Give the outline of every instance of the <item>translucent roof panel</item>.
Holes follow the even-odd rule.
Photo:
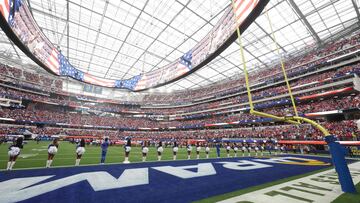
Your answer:
[[[177,59],[206,36],[223,14],[230,2],[226,0],[197,1],[193,0],[161,0],[157,1],[139,0],[82,0],[56,1],[30,0],[29,2],[34,18],[49,40],[57,46],[73,65],[85,72],[90,72],[99,77],[114,79],[126,79],[144,72],[160,68]],[[242,38],[247,65],[250,71],[270,67],[278,57],[266,11],[267,10],[279,49],[281,54],[295,54],[308,46],[319,45],[323,41],[334,38],[351,27],[359,26],[359,0],[271,0],[265,10],[247,30],[243,33]],[[242,73],[242,61],[239,54],[239,45],[235,41],[222,53],[207,65],[187,77],[167,85],[160,89],[179,90],[202,87],[220,80],[226,79]],[[3,59],[7,57],[13,60],[22,60],[26,63],[34,64],[17,48],[10,42],[4,33],[0,31],[0,54]]]

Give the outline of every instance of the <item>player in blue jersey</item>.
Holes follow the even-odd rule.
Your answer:
[[[126,139],[126,142],[124,146],[125,152],[125,161],[124,159],[123,163],[130,163],[129,159],[129,155],[131,150],[131,139],[132,138],[128,137],[124,139]]]
[[[82,138],[79,144],[77,145],[76,150],[76,159],[75,166],[79,166],[81,159],[82,156],[85,152],[85,140]]]
[[[218,158],[220,158],[220,143],[216,142],[215,147],[216,147],[217,157]]]
[[[102,142],[100,146],[101,146],[101,151],[102,151],[101,155],[101,159],[100,164],[104,164],[106,157],[107,151],[110,144],[109,139],[106,137],[103,142]]]
[[[11,145],[8,149],[9,160],[7,164],[7,169],[5,170],[12,170],[12,169],[15,164],[17,158],[20,153],[20,152],[23,147],[23,139],[22,137],[18,137],[13,145]]]

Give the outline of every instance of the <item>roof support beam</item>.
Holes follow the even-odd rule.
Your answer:
[[[95,50],[96,46],[99,36],[99,35],[101,32],[101,30],[104,19],[107,9],[109,2],[109,0],[106,0],[105,3],[104,9],[102,14],[98,30],[97,31],[96,37],[94,41],[95,41],[94,45],[92,49],[90,60],[89,59],[87,71],[88,73],[90,69],[90,65],[91,65]]]
[[[112,61],[106,72],[104,76],[104,78],[106,78],[112,66],[120,52],[122,48],[127,40],[127,39],[130,35],[130,34],[135,26],[137,22],[139,19],[139,18],[143,12],[149,1],[150,0],[147,0],[142,8],[142,9],[137,17],[134,22],[131,28],[130,29],[130,30],[125,37],[123,41],[124,41],[121,45]],[[128,72],[129,68],[127,71]],[[121,79],[123,79],[122,77]]]
[[[313,28],[307,20],[306,18],[294,1],[295,0],[289,0],[290,5],[291,5],[300,18],[312,35],[314,39],[315,39],[318,44],[321,44],[321,40]]]
[[[275,43],[277,44],[282,51],[286,53],[287,51],[276,41],[275,40],[266,30],[255,21],[254,22],[266,35],[267,36]]]
[[[352,0],[352,3],[354,8],[357,15],[358,20],[359,20],[358,22],[360,22],[360,14],[359,9],[359,4],[358,6],[355,0]]]
[[[130,67],[126,73],[121,79],[125,79],[124,78],[127,74],[130,69],[131,68],[135,66],[138,61],[140,61],[140,58],[146,54],[151,46],[154,44],[161,35],[170,25],[176,18],[185,8],[188,3],[190,3],[190,1],[178,11],[176,15],[174,15],[174,16],[162,30],[155,38],[146,48],[143,52],[138,58]],[[145,61],[144,62],[145,64]]]

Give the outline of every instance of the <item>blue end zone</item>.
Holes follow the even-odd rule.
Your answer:
[[[282,161],[267,159],[260,160],[255,158],[246,157],[219,159],[176,161],[169,161],[145,163],[91,166],[64,168],[21,170],[8,172],[1,172],[0,181],[0,202],[19,200],[26,202],[121,202],[189,202],[242,189],[325,168],[330,166],[331,160],[327,158],[291,155],[285,157],[298,157],[316,160],[311,162],[304,160],[294,160],[297,162],[287,159]],[[172,174],[165,172],[169,167],[164,166],[178,167],[177,170],[170,170]],[[125,169],[141,169],[136,172],[132,170],[126,170],[130,173],[124,173]],[[204,164],[197,169],[198,164]],[[253,166],[258,169],[248,169]],[[141,175],[137,172],[147,172]],[[218,162],[233,162],[231,163],[220,163]],[[109,178],[104,180],[104,175]],[[117,180],[122,174],[122,179]],[[161,166],[163,168],[152,168]],[[28,179],[33,176],[32,180]],[[57,188],[53,190],[49,188]]]

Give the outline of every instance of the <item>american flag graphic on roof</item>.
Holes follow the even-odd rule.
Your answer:
[[[241,25],[242,23],[248,16],[251,12],[255,8],[259,1],[260,0],[233,0],[234,2],[234,7],[233,9],[235,13],[236,23],[237,25]]]
[[[82,81],[84,81],[84,73],[81,71],[73,67],[64,56],[60,53],[59,55],[60,69],[60,75],[72,77],[73,78]]]
[[[8,21],[9,25],[12,26],[14,25],[14,20],[15,12],[19,12],[19,10],[22,5],[22,4],[21,0],[11,0],[7,2],[10,2],[10,8],[9,12]]]
[[[186,53],[181,57],[177,66],[176,65],[175,73],[176,73],[174,78],[182,75],[188,72],[193,68],[192,65],[192,61],[191,63],[192,57],[192,50],[190,50],[190,51]]]
[[[58,75],[60,74],[59,71],[59,53],[54,47],[51,53],[46,62],[47,67],[53,72]]]
[[[116,83],[120,84],[118,83],[120,82],[123,88],[128,88],[126,89],[134,90],[134,89],[141,77],[141,75],[137,75],[129,79],[120,81]]]
[[[84,82],[90,83],[90,84],[102,86],[109,87],[114,87],[115,85],[115,80],[100,78],[90,74],[86,73],[85,73],[83,78]]]

